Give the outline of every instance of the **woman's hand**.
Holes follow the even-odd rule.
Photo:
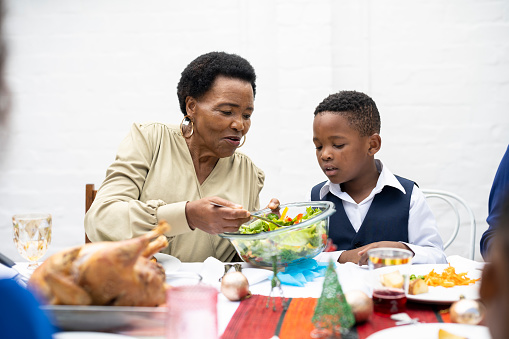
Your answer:
[[[368,256],[367,251],[374,248],[386,247],[391,248],[399,248],[408,250],[412,251],[404,244],[399,242],[389,241],[381,241],[379,242],[375,242],[361,247],[356,249],[345,251],[343,252],[337,262],[343,263],[350,262],[356,263],[359,265],[363,265],[367,264],[368,260]]]
[[[187,220],[189,225],[193,230],[197,228],[209,234],[216,234],[226,232],[234,232],[238,230],[239,226],[248,221],[249,221],[250,217],[249,211],[245,210],[242,206],[218,197],[209,197],[198,200],[187,202],[185,211]],[[217,203],[226,207],[220,207],[212,205],[211,202]]]

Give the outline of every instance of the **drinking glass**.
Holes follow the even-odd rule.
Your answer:
[[[408,250],[393,248],[377,248],[368,250],[368,264],[370,272],[371,285],[373,294],[374,312],[379,315],[386,316],[397,313],[404,312],[406,309],[409,275],[409,269],[411,264],[412,252]]]
[[[30,214],[17,214],[12,217],[13,227],[13,240],[20,255],[24,258],[29,261],[28,269],[32,271],[39,266],[38,261],[46,252],[48,247],[51,242],[52,218],[50,214],[39,214],[34,213]]]
[[[197,285],[179,286],[171,288],[167,291],[167,302],[168,308],[166,326],[166,338],[171,339],[177,338],[196,339],[217,339],[217,299],[218,291],[214,287],[201,284]]]

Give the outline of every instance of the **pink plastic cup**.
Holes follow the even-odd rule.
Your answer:
[[[168,311],[166,325],[166,339],[172,339],[182,338],[193,339],[217,339],[217,299],[218,291],[213,287],[205,285],[193,285],[189,286],[179,286],[169,289],[167,293],[167,303]]]

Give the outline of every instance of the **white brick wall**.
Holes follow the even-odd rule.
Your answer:
[[[344,89],[364,91],[375,99],[381,113],[383,146],[380,157],[394,172],[417,181],[422,188],[436,188],[451,191],[463,197],[474,210],[478,225],[478,240],[486,227],[487,203],[490,186],[499,161],[509,141],[509,2],[501,0],[439,1],[308,1],[189,1],[11,0],[7,2],[6,38],[9,48],[7,79],[11,88],[13,104],[8,143],[0,145],[0,251],[20,261],[12,241],[10,215],[25,211],[48,211],[54,215],[53,241],[49,253],[83,242],[84,186],[88,182],[100,184],[120,142],[132,123],[152,120],[175,123],[182,120],[175,92],[181,70],[196,56],[212,50],[222,50],[239,54],[250,60],[258,74],[258,91],[253,125],[243,150],[266,172],[266,184],[261,196],[263,205],[274,195],[284,202],[306,199],[310,187],[325,178],[316,164],[311,129],[314,108],[328,94]],[[457,246],[447,252],[467,255],[465,229]]]

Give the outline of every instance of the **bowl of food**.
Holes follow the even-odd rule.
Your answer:
[[[225,232],[219,236],[230,240],[239,255],[245,262],[264,267],[272,267],[274,258],[278,266],[286,266],[310,258],[314,257],[323,251],[327,243],[329,226],[329,216],[336,212],[333,202],[323,201],[312,201],[310,202],[298,202],[280,205],[280,214],[274,214],[270,209],[266,209],[250,213],[254,216],[259,216],[271,220],[271,222],[254,218],[240,227],[238,232]]]

